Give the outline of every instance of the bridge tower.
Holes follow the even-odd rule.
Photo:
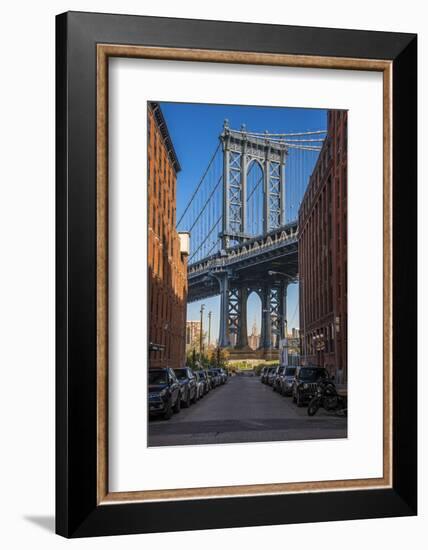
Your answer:
[[[223,205],[222,228],[221,236],[223,249],[228,249],[230,245],[241,242],[250,237],[247,231],[248,223],[245,205],[247,201],[247,177],[248,167],[252,161],[258,162],[263,172],[263,233],[267,235],[269,231],[285,225],[285,168],[287,149],[285,139],[273,139],[271,135],[265,134],[256,135],[247,133],[245,126],[242,126],[240,131],[231,129],[226,119],[220,139],[223,147]]]
[[[248,168],[252,162],[258,162],[263,174],[262,194],[263,198],[263,234],[261,240],[270,232],[286,225],[285,210],[285,169],[287,150],[285,140],[266,133],[262,134],[247,133],[245,126],[238,130],[231,129],[226,119],[220,138],[223,150],[223,203],[221,240],[222,246],[222,254],[253,237],[248,230],[251,220],[247,220],[247,180]],[[258,293],[262,303],[261,349],[266,351],[279,346],[279,340],[285,337],[286,314],[287,278],[277,280],[266,274],[262,281],[239,281],[230,270],[216,271],[214,276],[218,280],[221,298],[219,343],[223,347],[233,347],[243,350],[249,350],[247,328],[247,299],[250,292],[254,290]]]

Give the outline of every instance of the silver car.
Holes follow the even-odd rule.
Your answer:
[[[279,383],[279,390],[282,395],[287,396],[292,396],[293,383],[296,370],[297,366],[287,366],[283,371],[280,376]]]
[[[198,400],[203,397],[206,392],[206,383],[204,378],[203,375],[201,375],[200,371],[195,371],[196,385],[196,399]]]

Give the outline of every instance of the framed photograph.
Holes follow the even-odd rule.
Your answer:
[[[75,537],[416,515],[417,511],[416,244],[417,37],[409,34],[69,12],[56,17],[57,212],[56,533],[66,537]]]

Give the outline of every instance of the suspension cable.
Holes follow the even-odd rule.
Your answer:
[[[192,202],[199,190],[212,164],[220,147],[221,143],[220,140],[219,142],[216,149],[209,162],[206,169],[203,174],[196,188],[191,197],[177,223],[177,226],[179,226],[184,216],[188,210]]]
[[[199,244],[198,248],[193,252],[189,259],[189,262],[197,253],[203,246],[213,231],[217,226],[220,221],[221,221],[222,215],[220,215],[217,220],[215,224],[213,225],[211,229],[207,234],[203,241]]]
[[[217,189],[219,185],[223,178],[222,174],[218,181],[208,198],[205,202],[198,215],[191,226],[188,230],[190,233],[200,218],[205,209],[209,203],[214,193]]]

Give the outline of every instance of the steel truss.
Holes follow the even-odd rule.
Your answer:
[[[247,175],[248,167],[253,160],[257,160],[262,170],[264,179],[263,192],[263,232],[266,233],[285,224],[285,167],[287,147],[285,140],[272,139],[267,135],[263,138],[230,129],[226,121],[220,139],[223,146],[223,219],[221,236],[223,249],[227,249],[251,237],[248,230],[253,220],[246,220],[247,188]]]

